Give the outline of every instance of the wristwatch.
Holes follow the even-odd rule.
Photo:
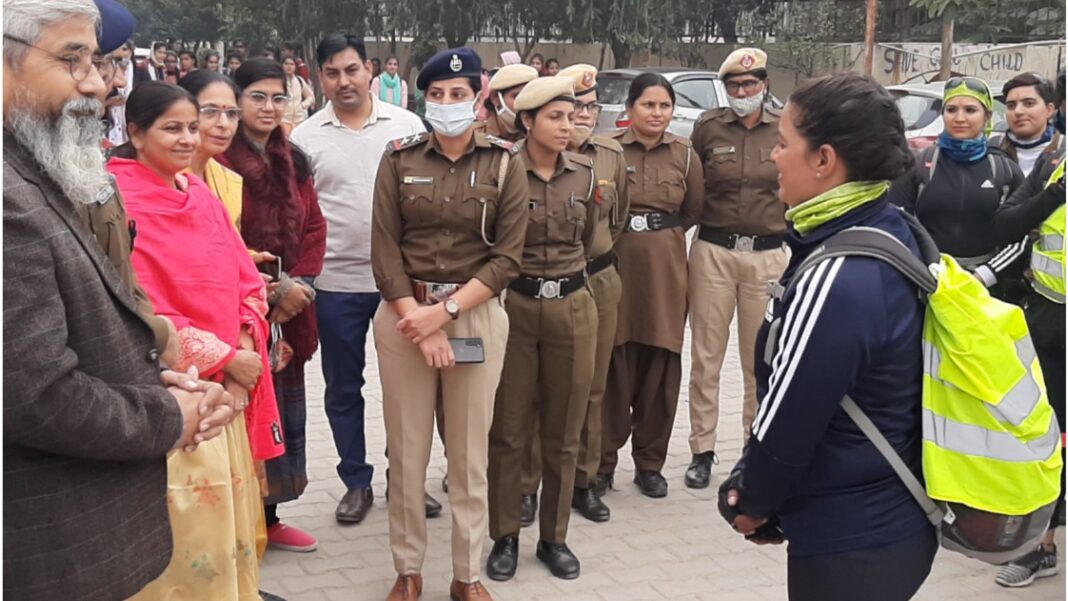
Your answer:
[[[460,307],[458,303],[454,299],[450,298],[444,301],[444,307],[447,313],[448,313],[452,320],[457,320],[460,314]]]

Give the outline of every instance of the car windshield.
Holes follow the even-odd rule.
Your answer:
[[[598,93],[599,103],[603,105],[621,105],[625,104],[632,78],[615,76],[601,78],[598,83]]]
[[[923,129],[940,117],[941,99],[923,96],[905,94],[898,96],[896,102],[904,123],[906,131],[910,131]]]

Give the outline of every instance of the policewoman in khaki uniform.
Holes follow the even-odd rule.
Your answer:
[[[486,120],[476,124],[478,130],[490,135],[513,142],[521,137],[516,125],[515,100],[526,84],[540,77],[537,70],[528,65],[516,64],[505,66],[498,70],[490,80],[486,103],[486,107],[492,111]]]
[[[688,140],[667,132],[675,105],[675,94],[668,81],[658,74],[646,73],[635,78],[628,93],[627,110],[632,126],[615,136],[623,148],[628,167],[629,212],[626,229],[615,246],[623,288],[615,340],[604,401],[602,456],[599,472],[611,487],[618,451],[631,436],[635,473],[634,480],[644,495],[657,498],[667,495],[667,483],[661,474],[674,422],[681,380],[681,355],[686,314],[687,265],[685,232],[698,222],[704,185],[700,162]]]
[[[610,509],[596,494],[597,486],[595,480],[601,460],[602,401],[616,333],[618,305],[622,294],[622,284],[615,266],[616,259],[613,247],[623,231],[629,206],[626,163],[621,146],[614,139],[592,135],[599,113],[596,67],[586,64],[576,64],[560,71],[558,75],[573,78],[576,98],[574,123],[568,150],[587,156],[593,160],[597,186],[595,192],[599,205],[600,217],[597,222],[592,246],[588,250],[587,272],[598,313],[598,332],[594,372],[586,418],[582,430],[572,506],[588,519],[598,522],[610,519]],[[540,452],[536,444],[530,456],[530,475],[524,469],[524,511],[533,503],[541,475]]]
[[[421,571],[427,544],[424,487],[431,448],[436,400],[440,397],[444,407],[452,528],[453,582],[449,593],[454,601],[491,598],[479,582],[481,553],[487,526],[487,453],[495,393],[503,364],[509,321],[499,297],[519,270],[527,224],[527,186],[524,163],[510,143],[490,140],[473,129],[481,65],[478,55],[468,48],[440,52],[427,63],[416,82],[427,98],[427,119],[435,131],[391,142],[378,171],[374,194],[371,265],[383,300],[374,318],[374,335],[379,361],[390,468],[389,522],[391,548],[399,578],[386,600],[417,599],[422,591]]]
[[[531,422],[539,421],[543,476],[537,555],[556,577],[569,579],[578,577],[581,564],[566,544],[580,434],[585,417],[594,366],[597,312],[586,278],[586,259],[594,237],[598,209],[592,160],[565,151],[570,140],[575,100],[571,78],[547,77],[530,82],[515,101],[521,129],[528,132],[522,154],[529,189],[528,222],[520,276],[511,283],[506,304],[511,327],[490,437],[490,533],[495,542],[487,563],[487,575],[496,580],[508,580],[516,573],[520,524],[520,461],[531,434]]]
[[[704,113],[696,124],[691,139],[704,168],[705,186],[700,228],[690,250],[689,292],[692,362],[689,390],[691,431],[689,441],[693,458],[684,478],[688,488],[707,488],[715,455],[720,399],[720,374],[730,335],[730,323],[737,312],[738,348],[743,376],[743,429],[746,439],[756,413],[757,403],[754,352],[757,334],[768,303],[768,284],[779,279],[790,257],[783,243],[786,230],[785,207],[778,198],[778,172],[770,156],[778,138],[779,111],[765,104],[768,88],[765,52],[754,48],[741,48],[728,55],[718,73],[726,88],[729,106]]]

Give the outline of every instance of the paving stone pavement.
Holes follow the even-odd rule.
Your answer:
[[[683,388],[664,474],[670,485],[665,499],[645,499],[631,482],[633,466],[626,448],[621,452],[615,491],[605,498],[612,511],[611,521],[597,525],[573,513],[567,542],[582,562],[582,575],[574,581],[557,580],[534,556],[537,527],[524,528],[521,535],[519,569],[515,578],[503,584],[484,579],[496,601],[785,601],[785,546],[759,547],[746,542],[722,521],[715,506],[715,490],[741,451],[741,373],[733,339],[724,366],[719,449],[721,464],[714,469],[712,486],[697,492],[684,486],[683,476],[690,459],[688,402],[689,342],[683,357]],[[301,499],[278,508],[283,520],[310,531],[320,540],[317,552],[301,554],[269,549],[263,561],[261,588],[294,601],[383,601],[395,578],[388,542],[388,521],[384,496],[385,440],[376,356],[369,340],[365,393],[368,458],[377,470],[374,477],[375,505],[363,525],[339,526],[332,516],[344,489],[335,472],[336,453],[323,405],[324,386],[318,356],[307,365],[308,418],[307,435],[309,487]],[[1066,599],[1064,572],[1019,590],[1004,589],[993,583],[994,568],[949,552],[939,552],[933,571],[915,601],[1049,601]],[[447,601],[451,571],[448,497],[439,488],[446,464],[437,436],[428,472],[427,490],[446,506],[441,516],[427,521],[429,543],[424,569],[424,601]],[[1059,549],[1064,549],[1063,528],[1058,535]],[[857,591],[856,601],[865,601],[864,591]],[[483,555],[488,554],[491,544],[487,539]]]

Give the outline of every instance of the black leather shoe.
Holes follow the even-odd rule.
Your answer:
[[[565,544],[546,543],[539,540],[536,552],[537,558],[547,565],[553,575],[559,578],[568,580],[578,578],[580,571],[580,563],[577,558]]]
[[[612,490],[614,490],[614,473],[610,474],[598,474],[593,484],[592,491],[600,498]]]
[[[685,483],[687,487],[695,489],[701,489],[709,487],[711,472],[711,466],[718,463],[718,458],[713,450],[706,452],[693,455],[692,461],[687,470],[685,476]]]
[[[494,543],[487,560],[486,575],[490,578],[497,581],[505,581],[514,577],[517,568],[518,558],[518,536],[505,536]]]
[[[343,524],[357,524],[362,522],[373,505],[374,494],[371,488],[349,490],[339,503],[335,513],[336,521]]]
[[[274,594],[266,592],[261,590],[259,594],[262,600],[263,601],[286,601],[286,599]]]
[[[604,522],[610,520],[610,509],[591,489],[585,488],[575,488],[572,501],[572,507],[578,510],[582,516],[594,522]]]
[[[661,498],[666,497],[668,490],[668,484],[665,478],[659,472],[651,471],[639,471],[635,473],[634,481],[639,487],[643,495],[653,498]]]
[[[442,505],[433,497],[427,493],[425,493],[425,506],[426,518],[432,518],[438,516],[442,511]]]
[[[536,517],[538,504],[537,495],[523,495],[522,498],[521,514],[520,521],[521,527],[526,527],[532,525],[534,522]]]

